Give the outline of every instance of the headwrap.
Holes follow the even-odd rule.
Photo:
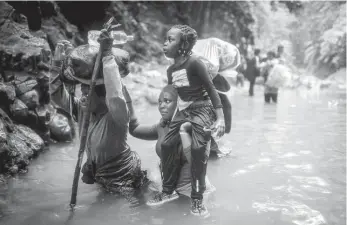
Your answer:
[[[170,93],[172,96],[174,101],[177,101],[178,97],[178,93],[176,89],[173,85],[166,85],[162,90],[160,94],[167,92],[165,93]]]

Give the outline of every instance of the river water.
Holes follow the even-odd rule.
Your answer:
[[[78,150],[78,141],[54,145],[31,163],[28,173],[9,180],[8,185],[0,190],[1,224],[12,225],[20,224],[33,225],[74,224],[79,225],[108,224],[150,224],[181,225],[196,224],[279,225],[295,224],[300,225],[339,225],[346,224],[346,93],[335,90],[323,91],[301,89],[280,91],[278,104],[264,104],[261,87],[256,86],[254,98],[248,98],[246,88],[234,90],[231,97],[233,104],[233,127],[231,133],[224,136],[220,143],[222,147],[232,148],[232,154],[226,157],[210,159],[208,169],[209,178],[217,190],[206,198],[206,203],[211,215],[206,218],[193,217],[189,212],[189,199],[185,197],[153,209],[145,205],[143,198],[129,202],[119,196],[102,193],[96,185],[79,184],[78,206],[72,215],[67,209],[70,197],[73,174]],[[154,150],[155,142],[143,141],[129,137],[129,145],[141,155],[143,167],[151,171],[156,170],[158,160]],[[151,106],[137,110],[141,122],[154,123],[159,117],[156,107]]]

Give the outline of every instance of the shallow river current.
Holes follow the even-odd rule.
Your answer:
[[[79,144],[77,139],[72,143],[54,144],[30,164],[29,173],[10,179],[8,185],[0,190],[0,224],[15,225],[19,224],[34,225],[74,224],[79,225],[127,224],[182,225],[194,224],[239,225],[288,225],[292,224],[303,225],[339,225],[346,224],[346,99],[344,91],[313,91],[301,89],[280,91],[278,104],[264,104],[262,87],[256,86],[254,98],[248,97],[246,88],[234,90],[231,97],[233,105],[233,125],[231,133],[224,136],[220,143],[221,148],[232,148],[231,155],[220,158],[211,158],[208,167],[209,180],[218,189],[207,197],[206,203],[211,215],[206,218],[200,218],[190,215],[190,201],[185,197],[153,209],[145,205],[144,200],[127,201],[121,197],[103,193],[96,185],[87,185],[80,182],[76,210],[73,215],[66,209],[70,199],[72,182]],[[142,166],[150,172],[157,169],[158,159],[154,150],[155,142],[137,140],[129,136],[129,144],[141,156]],[[154,123],[160,118],[155,106],[136,110],[141,122]]]

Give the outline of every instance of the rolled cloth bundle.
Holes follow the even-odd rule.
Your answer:
[[[72,68],[74,72],[73,77],[83,83],[89,83],[92,76],[94,66],[97,54],[98,54],[99,48],[98,46],[93,46],[88,44],[79,46],[72,51],[69,57],[68,62],[68,67]],[[129,65],[130,57],[128,52],[122,49],[116,48],[112,48],[112,53],[119,68],[119,71],[122,76],[129,75]],[[100,71],[97,78],[97,84],[103,83],[102,69]]]

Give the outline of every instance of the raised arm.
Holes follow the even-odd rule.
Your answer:
[[[200,78],[204,87],[208,93],[208,94],[211,99],[213,105],[215,109],[223,107],[221,103],[221,101],[217,91],[213,83],[211,78],[205,65],[201,60],[197,59],[195,59],[192,63],[192,67],[191,69],[196,71],[198,73],[196,73]]]
[[[123,94],[123,87],[119,70],[118,66],[115,60],[113,55],[108,55],[103,57],[102,61],[103,63],[103,71],[104,83],[106,91],[106,104],[115,122],[124,124],[128,123],[128,112],[125,100]]]

